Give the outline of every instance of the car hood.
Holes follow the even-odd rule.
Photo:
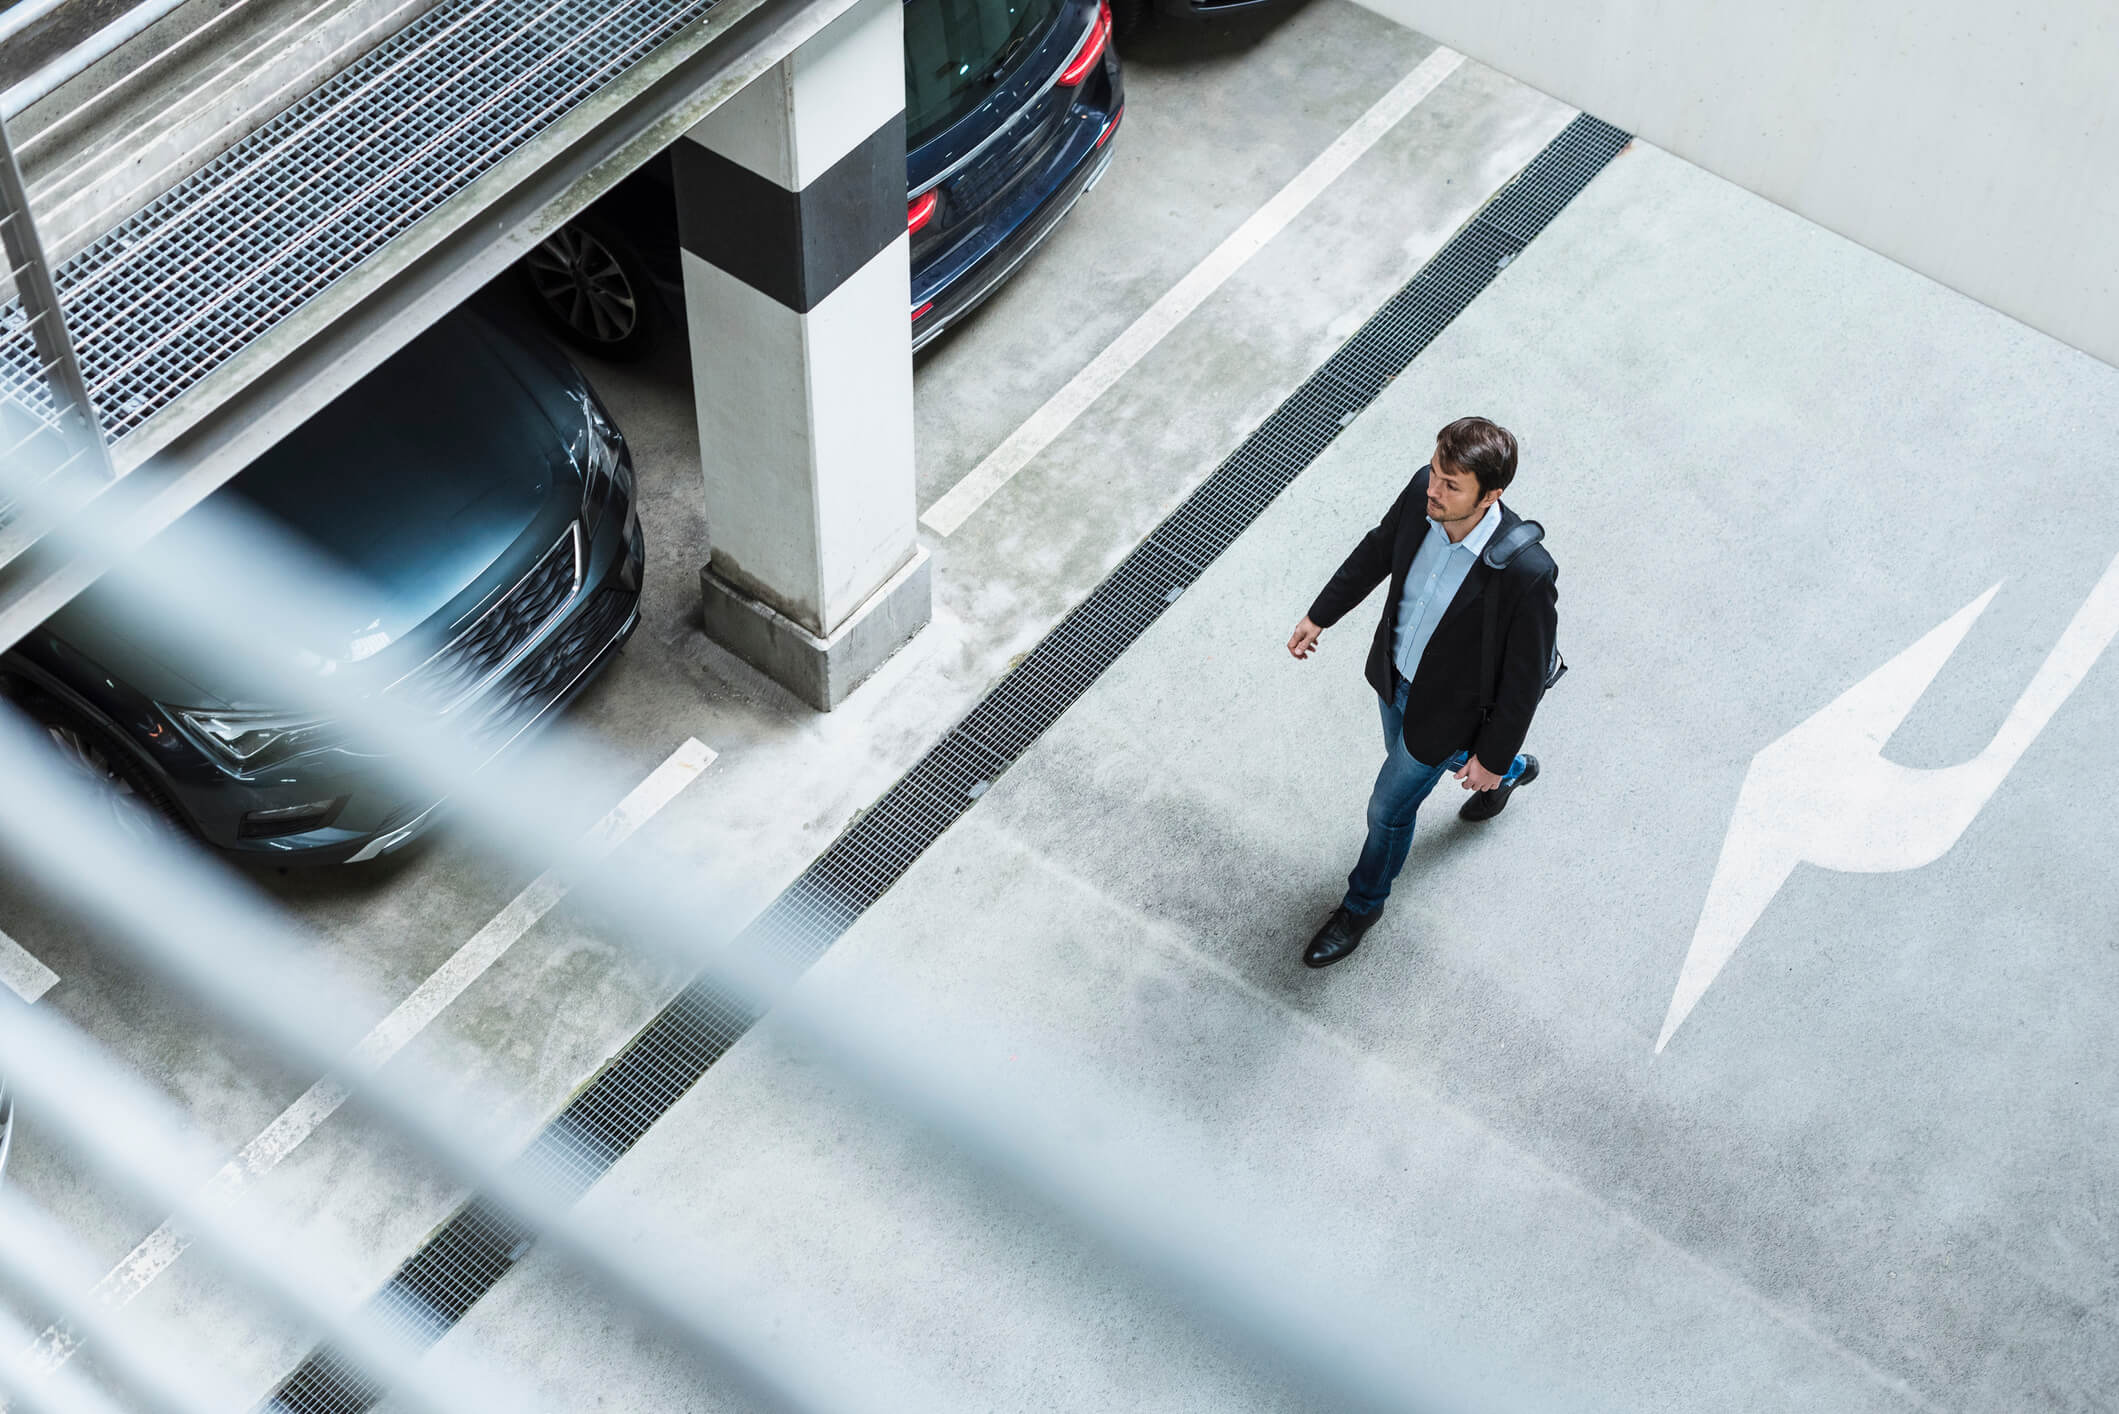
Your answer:
[[[313,625],[298,661],[316,672],[337,672],[362,663],[393,677],[447,632],[449,606],[481,583],[513,582],[579,509],[582,483],[563,435],[524,379],[537,377],[534,361],[511,356],[484,322],[460,313],[444,320],[346,392],[54,617],[49,626],[63,638],[139,644],[144,635],[126,628],[125,601],[198,569],[231,519],[254,518],[312,555],[327,575],[313,576],[261,556],[227,594],[223,623],[262,635],[270,614],[300,591],[313,592],[335,578],[342,592],[328,620]],[[163,653],[159,663],[226,704],[268,701],[236,671],[218,673],[186,653],[180,666]]]

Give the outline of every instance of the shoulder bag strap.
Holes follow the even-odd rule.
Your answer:
[[[1521,520],[1506,533],[1495,537],[1481,556],[1481,562],[1489,566],[1492,572],[1485,590],[1482,645],[1481,678],[1483,693],[1480,711],[1482,720],[1490,718],[1497,704],[1499,683],[1495,660],[1498,619],[1498,604],[1505,569],[1518,553],[1542,539],[1542,527],[1537,521]]]

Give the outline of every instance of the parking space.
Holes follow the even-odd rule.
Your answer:
[[[1569,118],[1565,107],[1466,62],[1371,143],[1106,394],[949,535],[924,534],[936,557],[935,620],[839,711],[819,715],[702,635],[699,576],[708,548],[689,364],[678,338],[633,365],[581,364],[628,437],[638,472],[648,557],[641,623],[625,653],[569,710],[567,729],[595,740],[605,764],[550,811],[571,831],[588,831],[694,740],[714,759],[638,818],[623,848],[699,891],[716,930],[737,929],[875,798],[1279,400]],[[1153,32],[1127,60],[1127,114],[1111,169],[1046,246],[987,305],[924,352],[916,366],[918,489],[924,511],[1435,52],[1432,44],[1344,0],[1316,0],[1280,13]],[[408,1050],[482,1103],[483,1138],[518,1145],[666,1001],[678,981],[560,902],[495,948],[462,989],[405,1038]],[[58,980],[42,999],[154,1080],[234,1155],[302,1099],[313,1083],[169,998],[93,933],[29,895],[21,880],[0,880],[0,926]],[[379,1024],[518,901],[533,880],[447,831],[371,866],[253,876],[313,941],[314,956],[345,976],[349,1024]],[[326,1116],[242,1193],[349,1255],[357,1278],[378,1284],[459,1198],[428,1166],[355,1114]],[[208,1264],[185,1258],[136,1285],[141,1306],[228,1362],[242,1385],[263,1392],[306,1347],[304,1331],[266,1325]],[[35,1134],[22,1125],[8,1180],[65,1215],[95,1259],[116,1269],[163,1217],[110,1198]],[[503,318],[517,307],[510,290],[484,297]]]
[[[850,1006],[889,978],[967,1058],[990,1065],[1086,1163],[1111,1161],[1126,1214],[1151,1232],[1241,1213],[1213,1267],[1281,1286],[1334,1352],[1431,1371],[1468,1351],[1523,1407],[1744,1412],[2101,1409],[2119,1380],[2111,1307],[2114,1005],[2110,744],[2119,729],[2115,488],[2089,472],[2119,451],[2119,373],[1641,143],[1619,157],[819,963],[804,987]],[[734,1285],[801,1292],[804,1318],[885,1396],[945,1379],[965,1408],[1185,1410],[1331,1408],[1280,1376],[1264,1342],[1203,1337],[1246,1288],[1173,1284],[1152,1240],[1145,1283],[1051,1222],[1037,1185],[989,1187],[978,1164],[895,1119],[769,1019],[668,1115],[586,1201],[647,1251],[713,1259]],[[1299,664],[1281,648],[1288,627],[1425,454],[1441,421],[1475,407],[1518,430],[1526,456],[1509,503],[1548,527],[1570,673],[1540,709],[1530,743],[1544,770],[1494,821],[1469,826],[1436,799],[1385,915],[1354,956],[1323,973],[1301,967],[1301,946],[1340,895],[1380,746],[1360,664],[1374,599]],[[718,1385],[555,1262],[533,1257],[450,1338],[513,1360],[564,1407],[739,1407]],[[1776,849],[1809,860],[1756,899],[1730,957],[1671,1036],[1665,1018],[1726,880]],[[1125,1165],[1175,1152],[1194,1188],[1140,1181]]]

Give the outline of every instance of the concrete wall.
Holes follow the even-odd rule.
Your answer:
[[[1507,0],[1360,0],[1363,4],[1632,132],[1764,197],[2110,363],[2119,364],[2119,10],[2108,0],[1926,0],[1582,0],[1564,5]]]

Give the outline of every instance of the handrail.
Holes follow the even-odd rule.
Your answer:
[[[81,42],[73,46],[0,94],[0,117],[13,118],[72,79],[181,6],[187,0],[143,0]],[[28,0],[0,15],[0,44],[53,11],[66,0]]]

